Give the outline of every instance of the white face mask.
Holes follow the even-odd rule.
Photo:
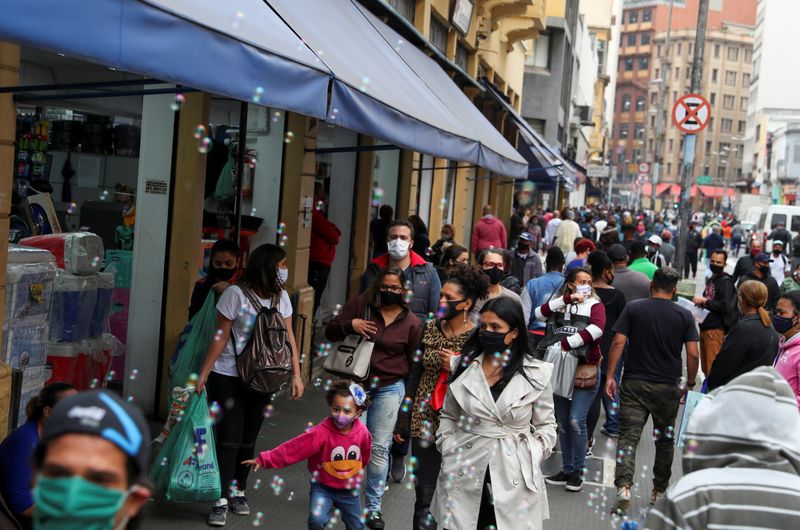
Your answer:
[[[408,255],[410,244],[410,242],[400,239],[391,240],[387,243],[388,251],[392,259],[399,260],[403,259]]]
[[[277,276],[280,284],[285,284],[288,280],[289,273],[288,272],[288,268],[280,268],[279,267]]]
[[[576,288],[576,294],[590,295],[592,291],[592,289],[591,285],[577,285]]]

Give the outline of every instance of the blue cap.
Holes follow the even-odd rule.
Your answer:
[[[770,258],[768,254],[764,253],[760,253],[753,258],[753,262],[756,263],[770,263],[774,261]]]

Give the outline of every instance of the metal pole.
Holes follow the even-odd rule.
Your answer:
[[[688,236],[689,215],[691,206],[690,201],[690,194],[693,177],[696,142],[696,135],[687,134],[684,139],[684,148],[682,166],[681,196],[679,204],[679,235],[676,253],[676,269],[682,272],[685,258],[685,253]],[[691,75],[691,92],[695,93],[700,89],[702,78],[706,30],[708,18],[709,0],[700,0],[699,3],[697,27],[694,48],[694,56]]]
[[[236,166],[237,170],[236,181],[236,194],[237,192],[235,207],[235,232],[232,238],[237,244],[241,245],[241,210],[243,195],[242,185],[245,163],[248,103],[241,101],[240,108],[239,133]]]
[[[612,200],[612,194],[613,186],[614,174],[610,171],[608,182],[608,195],[607,208],[611,208]]]
[[[659,88],[659,104],[657,109],[655,153],[655,162],[653,170],[652,186],[652,200],[653,208],[655,211],[656,191],[656,185],[660,179],[661,166],[663,165],[663,147],[665,124],[666,119],[665,112],[665,108],[667,89],[671,67],[671,29],[673,13],[674,0],[670,0],[668,16],[667,30],[664,47],[665,51],[665,58],[662,62],[662,68],[661,85]]]

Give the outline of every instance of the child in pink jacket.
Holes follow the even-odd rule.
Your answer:
[[[255,468],[278,469],[306,460],[311,476],[311,511],[308,522],[309,530],[325,529],[329,521],[332,508],[338,508],[347,530],[361,530],[365,528],[363,520],[359,491],[360,484],[369,462],[372,438],[366,427],[358,418],[369,407],[369,399],[362,386],[348,381],[336,381],[326,395],[330,415],[317,426],[269,451],[261,452],[256,459],[244,461],[245,465],[251,465]]]

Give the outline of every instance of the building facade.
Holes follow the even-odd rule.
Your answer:
[[[776,142],[791,133],[800,121],[800,100],[796,97],[800,90],[800,70],[792,67],[787,57],[796,46],[796,29],[793,23],[800,14],[800,3],[783,0],[773,1],[758,0],[753,59],[753,71],[750,88],[750,102],[745,136],[743,170],[746,184],[758,189],[761,194],[770,194],[774,203],[795,201],[796,185],[784,174],[779,178],[777,172],[777,162],[787,153],[776,151]]]
[[[614,115],[613,137],[611,159],[617,170],[617,176],[624,193],[636,193],[635,184],[639,179],[639,165],[644,162],[651,164],[656,160],[656,130],[660,101],[658,85],[662,81],[666,33],[669,26],[670,6],[672,10],[671,28],[673,37],[671,62],[668,83],[675,83],[666,89],[665,105],[661,112],[670,113],[674,100],[688,92],[698,11],[699,0],[624,0],[623,10]],[[717,43],[721,49],[728,34],[740,32],[733,27],[752,28],[755,24],[755,0],[719,0],[710,2],[707,27],[708,37],[703,78],[704,87],[715,67],[724,85],[726,73],[719,74],[719,63],[726,60],[728,55],[714,58],[715,44],[708,48],[713,35],[723,40]],[[677,177],[678,165],[675,161],[669,168],[667,158],[660,168],[660,180]],[[733,144],[729,140],[712,140],[712,147],[698,154],[696,166],[703,175],[705,152],[713,153],[719,142]],[[672,153],[680,153],[680,137],[672,135]],[[719,160],[709,159],[709,171],[718,174]],[[735,76],[740,88],[743,71],[735,70],[729,80]],[[743,68],[744,51],[739,54],[737,61],[738,68]],[[669,140],[665,134],[662,143],[669,155]],[[664,125],[664,134],[673,127],[669,118]],[[731,123],[731,137],[738,129],[738,122]],[[721,105],[722,99],[716,105],[712,104],[712,116]],[[704,148],[707,140],[700,135],[699,142]],[[736,37],[737,47],[747,46]],[[707,67],[717,60],[718,66]],[[741,101],[736,99],[735,106],[741,105]],[[739,94],[727,94],[737,98]],[[719,78],[711,83],[720,83]]]

